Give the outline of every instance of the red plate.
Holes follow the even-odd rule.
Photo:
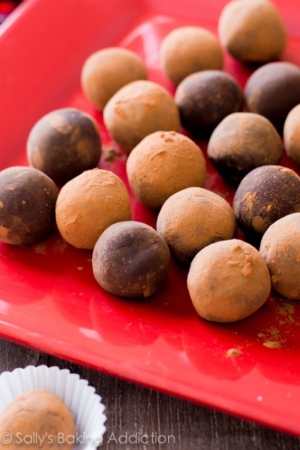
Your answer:
[[[32,248],[20,248],[7,245],[0,245],[0,332],[3,337],[94,368],[293,433],[300,433],[300,308],[296,303],[274,297],[258,312],[247,319],[232,325],[219,325],[202,321],[194,311],[186,289],[186,270],[173,263],[168,283],[162,293],[144,301],[131,301],[113,297],[102,290],[93,278],[91,266],[91,252],[77,250],[66,245],[57,233],[46,241]],[[119,45],[132,49],[143,57],[148,67],[150,78],[174,91],[159,69],[158,52],[161,40],[170,30],[181,25],[196,24],[216,32],[218,15],[227,0],[171,0],[112,0],[105,2],[94,0],[26,0],[0,28],[0,91],[1,111],[0,168],[26,163],[25,146],[27,135],[38,118],[55,108],[73,106],[87,111],[98,120],[106,150],[100,167],[111,169],[126,182],[124,154],[120,153],[115,160],[111,160],[111,144],[102,122],[102,118],[83,97],[79,82],[80,71],[85,58],[94,51],[106,46]],[[290,41],[284,59],[300,64],[300,5],[298,0],[277,0],[277,4],[289,29]],[[243,87],[252,70],[226,56],[225,70],[236,76]],[[155,226],[156,215],[131,197],[133,218]],[[233,192],[208,164],[210,173],[206,187],[220,192],[230,200]],[[233,347],[242,353],[237,357],[228,357],[227,353]],[[293,167],[287,159],[282,162]],[[199,143],[204,150],[206,143]]]

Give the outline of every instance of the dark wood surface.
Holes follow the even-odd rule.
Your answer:
[[[87,379],[96,389],[106,407],[107,423],[107,431],[104,437],[103,445],[99,448],[113,450],[127,449],[144,450],[152,449],[201,450],[254,450],[258,449],[271,450],[300,450],[300,439],[268,429],[246,421],[242,420],[148,389],[109,376],[69,362],[28,349],[0,339],[0,372],[30,365],[36,365],[45,364],[49,366],[57,365],[61,368],[67,368],[72,372],[78,373],[81,377]],[[125,439],[126,432],[128,438],[134,439],[133,435],[141,436],[148,435],[150,443],[146,444],[120,444],[118,439]],[[159,444],[155,441],[160,434],[162,441],[169,438],[169,443]]]

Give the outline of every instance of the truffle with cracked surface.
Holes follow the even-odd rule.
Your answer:
[[[232,209],[225,199],[214,193],[202,188],[193,187],[183,190],[174,194],[165,202],[158,216],[157,223],[157,230],[167,242],[171,251],[177,259],[185,263],[190,263],[196,254],[205,247],[220,240],[231,239],[235,236],[236,230],[236,220]]]
[[[270,271],[272,286],[274,290],[285,297],[296,300],[300,300],[300,286],[299,282],[300,276],[300,213],[295,213],[282,218],[269,227],[262,239],[260,247],[260,251]]]
[[[206,247],[198,253],[192,262],[187,280],[188,288],[193,304],[198,314],[206,320],[226,323],[241,320],[258,310],[266,301],[269,295],[271,287],[270,275],[266,264],[259,252],[249,244],[243,241],[235,239],[214,243]]]

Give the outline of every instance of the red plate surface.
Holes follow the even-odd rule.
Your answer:
[[[261,310],[247,319],[233,325],[218,325],[201,320],[192,307],[186,288],[187,271],[174,262],[167,285],[161,293],[145,301],[131,301],[113,297],[102,290],[93,278],[91,266],[91,252],[77,250],[65,244],[57,233],[33,248],[21,248],[0,244],[0,332],[3,337],[94,368],[293,433],[300,434],[300,305],[273,296]],[[68,106],[80,108],[92,114],[98,120],[105,148],[100,167],[113,170],[127,183],[125,175],[125,156],[122,152],[112,161],[110,150],[112,146],[100,116],[82,96],[79,82],[80,70],[86,57],[94,51],[105,46],[119,45],[132,49],[143,57],[149,70],[149,78],[175,91],[159,70],[158,51],[162,38],[172,29],[180,25],[197,24],[216,32],[218,16],[227,0],[184,0],[111,0],[105,3],[94,0],[26,0],[0,28],[0,128],[0,168],[27,163],[25,153],[26,138],[35,121],[52,109]],[[298,1],[276,0],[288,28],[291,39],[283,58],[300,64],[300,5]],[[206,187],[221,193],[230,201],[234,192],[215,172],[208,162],[209,174]],[[253,69],[234,61],[226,54],[225,70],[237,77],[242,87]],[[156,215],[131,197],[133,219],[155,225]],[[241,352],[240,357],[230,358],[226,353],[233,347]],[[286,157],[282,163],[293,167]],[[200,142],[204,151],[207,143]]]

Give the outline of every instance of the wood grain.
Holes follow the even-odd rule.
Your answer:
[[[30,365],[46,364],[50,366],[54,365],[71,370],[89,381],[96,389],[106,407],[107,423],[107,431],[101,448],[111,450],[129,449],[142,450],[228,450],[300,450],[300,440],[291,436],[271,430],[249,422],[163,394],[118,379],[75,364],[34,351],[0,339],[0,372]],[[139,437],[148,435],[149,443],[125,444],[119,443],[119,439],[125,439],[126,434],[133,440],[136,433]],[[161,441],[170,436],[169,443],[158,443],[158,436],[162,436]]]

